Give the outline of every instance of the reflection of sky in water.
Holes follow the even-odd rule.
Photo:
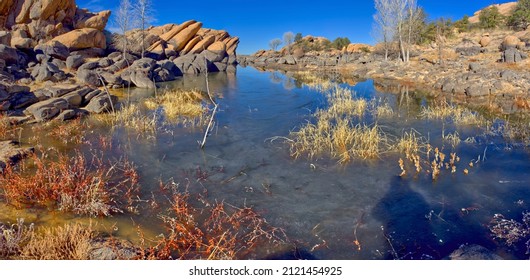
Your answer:
[[[504,143],[483,141],[476,145],[462,144],[455,150],[461,158],[461,170],[487,148],[487,160],[476,164],[469,174],[444,172],[434,183],[429,174],[399,178],[398,155],[384,155],[379,160],[355,161],[345,166],[338,166],[334,161],[324,158],[292,160],[289,155],[289,147],[280,140],[270,141],[275,136],[286,137],[308,121],[312,121],[311,113],[325,103],[324,95],[297,85],[293,77],[276,72],[264,74],[249,68],[239,68],[237,74],[210,74],[211,91],[223,93],[215,126],[203,152],[198,147],[197,141],[203,136],[200,130],[193,132],[180,128],[171,128],[171,133],[160,133],[157,138],[144,140],[116,130],[113,137],[116,142],[128,143],[130,159],[137,165],[141,176],[144,196],[159,195],[157,179],[167,180],[171,178],[184,185],[188,184],[192,194],[208,189],[208,198],[238,206],[245,205],[254,207],[274,226],[282,227],[299,248],[317,258],[332,259],[363,259],[398,258],[443,258],[464,243],[478,244],[512,259],[514,253],[498,246],[490,237],[486,225],[495,213],[510,213],[517,219],[530,201],[528,153],[518,147],[506,151]],[[415,119],[425,98],[405,91],[401,94],[386,94],[375,91],[373,82],[367,80],[354,87],[359,97],[387,101],[396,111],[396,117],[377,121],[385,132],[398,136],[412,127],[437,146],[441,147],[442,123]],[[128,220],[132,219],[155,234],[162,224],[152,211],[131,217],[123,216],[110,219],[122,227],[114,235],[129,237],[134,230],[126,229]],[[162,86],[184,88],[205,88],[204,77],[187,77]],[[210,174],[207,180],[199,183],[193,175],[198,168]],[[150,91],[134,90],[132,100],[154,94]],[[459,129],[462,138],[475,133],[477,129]],[[361,250],[353,243],[356,239],[361,243]],[[465,214],[461,208],[474,209]],[[444,126],[446,132],[454,128]],[[515,204],[519,200],[523,200],[524,204]],[[369,117],[368,124],[375,121]]]

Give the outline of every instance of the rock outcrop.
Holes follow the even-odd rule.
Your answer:
[[[474,15],[470,17],[469,18],[469,22],[473,24],[478,23],[479,21],[480,14],[482,10],[492,7],[496,7],[501,15],[506,16],[510,16],[513,12],[517,6],[517,2],[507,2],[509,3],[498,4],[494,4],[487,7],[474,13]]]
[[[77,29],[56,37],[51,41],[56,41],[61,43],[67,47],[71,50],[79,50],[84,49],[95,48],[106,49],[106,38],[104,34],[100,31],[96,29],[92,28],[84,28],[82,29]]]
[[[72,31],[77,29],[92,28],[103,34],[102,32],[105,27],[110,16],[110,11],[105,11],[95,14],[93,14],[84,9],[78,9],[74,0],[3,0],[0,9],[0,28],[1,28],[13,33],[13,39],[12,46],[19,48],[29,49],[48,40],[49,39]]]

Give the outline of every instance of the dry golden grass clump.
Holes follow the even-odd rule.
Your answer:
[[[140,103],[122,103],[120,108],[111,113],[96,115],[96,119],[108,125],[115,126],[121,126],[139,132],[151,134],[156,133],[162,115],[165,121],[172,124],[180,124],[186,126],[194,126],[203,125],[207,122],[205,116],[208,111],[205,101],[205,94],[200,91],[196,90],[185,91],[181,90],[170,90],[150,98],[145,99]]]
[[[394,115],[394,111],[390,105],[386,102],[380,104],[376,104],[374,110],[373,114],[378,118],[389,118],[393,116]]]
[[[143,112],[138,104],[130,103],[132,104],[122,104],[121,108],[109,113],[95,115],[95,119],[104,123],[111,126],[122,126],[131,129],[135,131],[146,133],[155,133],[157,126],[157,121],[156,114],[148,115],[144,112]]]
[[[354,124],[352,117],[360,117],[364,114],[367,107],[367,102],[363,99],[353,99],[354,93],[349,90],[335,87],[334,91],[327,95],[329,106],[328,110],[320,110],[315,113],[317,119],[316,124],[309,123],[302,127],[299,131],[290,133],[293,140],[289,142],[291,146],[291,155],[296,158],[302,155],[308,155],[311,159],[315,156],[325,154],[338,159],[340,163],[345,163],[349,161],[353,158],[361,158],[365,159],[378,157],[387,147],[388,143],[386,136],[377,125],[371,127],[364,124]]]
[[[67,224],[63,226],[55,228],[46,228],[39,232],[33,231],[28,243],[24,245],[18,258],[28,260],[88,260],[91,248],[91,243],[96,233],[89,227],[85,227],[79,224]]]
[[[148,109],[153,110],[162,109],[166,120],[171,123],[194,124],[202,124],[206,121],[204,115],[208,112],[207,108],[203,103],[207,98],[204,92],[197,90],[191,90],[187,91],[179,90],[170,90],[154,97],[149,98],[144,101],[144,103]]]
[[[244,259],[255,249],[265,245],[279,245],[286,242],[286,237],[282,229],[273,227],[263,218],[249,207],[239,208],[228,206],[222,202],[209,203],[204,201],[204,197],[200,199],[204,206],[199,208],[192,206],[190,193],[186,192],[180,192],[175,186],[177,185],[172,182],[161,187],[173,190],[173,196],[171,204],[171,214],[162,216],[168,232],[160,239],[156,245],[149,247],[144,247],[140,252],[140,259],[219,259],[223,260],[238,259]]]
[[[317,75],[313,72],[305,71],[307,72],[300,72],[295,75],[295,79],[301,82],[311,89],[314,90],[321,92],[325,92],[331,90],[337,86],[337,84],[333,82],[328,78],[327,78]]]
[[[445,101],[444,102],[426,107],[423,107],[420,116],[427,119],[450,119],[457,125],[483,125],[486,121],[482,116],[477,113],[472,111],[467,108],[461,106],[450,104]]]
[[[348,89],[336,86],[333,91],[327,94],[327,98],[330,102],[330,106],[326,113],[334,117],[347,116],[353,116],[362,117],[367,109],[368,103],[365,99],[359,98],[354,98],[355,93]]]
[[[8,166],[0,178],[0,198],[13,205],[19,207],[26,205],[43,205],[78,214],[94,216],[108,216],[114,213],[120,213],[132,204],[131,197],[137,192],[138,175],[133,165],[124,158],[112,161],[103,159],[103,155],[97,154],[88,157],[77,150],[73,156],[57,152],[35,156],[28,162],[22,164],[17,168]]]

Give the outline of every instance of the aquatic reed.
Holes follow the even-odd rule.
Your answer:
[[[308,123],[297,131],[291,133],[291,155],[296,158],[306,155],[310,158],[320,155],[328,155],[337,159],[341,163],[349,162],[353,158],[361,158],[365,159],[378,157],[385,149],[388,144],[387,138],[378,125],[369,126],[365,124],[354,124],[352,117],[362,117],[366,110],[367,106],[366,100],[354,98],[355,93],[345,88],[335,87],[333,91],[327,94],[329,107],[325,110],[318,110],[314,115],[316,118],[316,124]]]
[[[440,103],[434,103],[428,106],[424,106],[421,111],[420,116],[427,119],[440,119],[438,120],[448,119],[452,120],[456,125],[483,125],[486,121],[483,117],[476,112],[462,106],[457,105],[448,103],[447,101],[444,101]]]
[[[201,125],[206,122],[205,115],[208,111],[204,101],[208,98],[206,94],[198,90],[190,90],[186,91],[182,90],[170,90],[145,100],[144,103],[149,110],[162,110],[167,121],[171,123],[175,123],[197,125]]]
[[[121,106],[114,111],[109,113],[96,115],[95,119],[108,125],[113,126],[121,126],[139,132],[151,134],[155,133],[157,129],[157,118],[156,113],[151,114],[147,114],[147,112],[143,112],[138,104],[132,103],[128,104],[122,103]]]

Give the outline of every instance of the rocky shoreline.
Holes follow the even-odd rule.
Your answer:
[[[395,59],[386,61],[380,53],[365,50],[334,52],[295,53],[291,54],[262,51],[250,56],[238,56],[238,63],[243,66],[250,66],[264,70],[307,71],[312,70],[337,72],[347,77],[354,77],[360,79],[373,79],[385,84],[401,85],[423,90],[434,96],[444,96],[454,101],[476,107],[484,107],[503,114],[510,114],[530,111],[530,73],[527,69],[528,64],[529,36],[526,32],[507,36],[503,31],[492,35],[484,34],[473,40],[465,38],[457,41],[443,49],[444,62],[440,63],[435,45],[416,49],[410,63],[403,63]]]
[[[128,31],[123,35],[111,33],[105,29],[111,14],[110,10],[94,13],[76,6],[75,0],[46,1],[42,0],[5,0],[0,3],[0,113],[10,125],[17,125],[54,120],[62,121],[90,114],[97,114],[112,111],[118,99],[108,92],[108,88],[123,88],[127,87],[156,88],[156,83],[171,81],[185,74],[197,74],[207,72],[236,71],[236,51],[239,41],[239,37],[232,37],[227,31],[204,28],[202,23],[192,20],[179,24],[167,24],[162,26],[150,27],[145,30],[135,29]],[[130,46],[125,50],[118,47],[125,38]],[[144,49],[139,42],[144,42]]]

